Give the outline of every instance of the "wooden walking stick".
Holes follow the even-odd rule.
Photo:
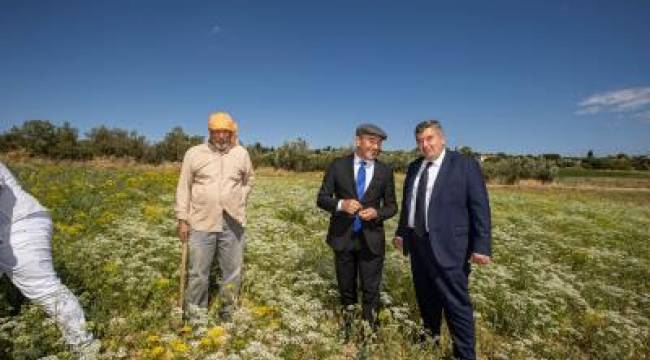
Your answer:
[[[186,309],[185,308],[185,295],[187,276],[187,269],[188,247],[188,239],[185,239],[185,241],[181,241],[181,253],[180,276],[180,296],[179,303],[181,310],[182,317],[184,317]]]

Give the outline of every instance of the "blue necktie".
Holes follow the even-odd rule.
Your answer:
[[[364,196],[366,179],[366,161],[361,161],[358,171],[357,175],[356,184],[356,188],[359,201],[362,201]],[[355,215],[353,226],[353,231],[356,233],[360,232],[362,228],[361,220],[358,215]]]

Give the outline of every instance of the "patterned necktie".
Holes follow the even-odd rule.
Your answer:
[[[428,171],[433,162],[428,161],[426,165],[420,176],[416,194],[415,214],[414,221],[414,229],[417,236],[422,237],[426,232],[426,194],[428,178]]]
[[[366,179],[366,162],[361,160],[357,175],[356,184],[356,188],[359,201],[362,201],[364,196]],[[362,228],[361,218],[357,215],[355,215],[353,226],[353,231],[358,234]]]

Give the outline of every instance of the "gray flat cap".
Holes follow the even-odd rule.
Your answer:
[[[379,137],[383,140],[386,140],[387,136],[387,135],[382,129],[375,125],[367,123],[359,125],[356,129],[356,136],[365,135],[374,135]]]

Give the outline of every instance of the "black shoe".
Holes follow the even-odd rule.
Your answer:
[[[362,323],[361,334],[361,338],[364,345],[367,344],[373,343],[377,341],[378,333],[378,322],[369,322],[363,319]]]
[[[341,336],[346,344],[350,341],[352,337],[354,317],[354,305],[348,306],[343,308],[342,313],[343,323],[341,329]]]
[[[351,341],[352,337],[352,323],[350,322],[344,322],[344,323],[341,328],[341,339],[342,337],[344,343],[348,343]]]
[[[420,347],[426,347],[429,343],[434,348],[439,347],[440,343],[440,334],[433,334],[429,329],[424,329],[415,334],[414,339],[414,344]]]
[[[378,317],[375,317],[371,319],[363,319],[364,327],[368,328],[369,329],[374,333],[378,331],[379,325],[379,320],[376,318]]]
[[[231,322],[232,320],[232,313],[229,311],[219,312],[219,318],[221,322]]]

